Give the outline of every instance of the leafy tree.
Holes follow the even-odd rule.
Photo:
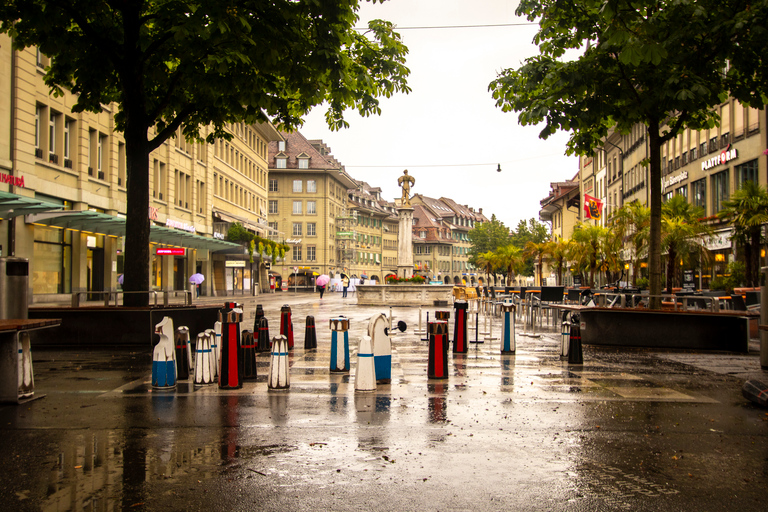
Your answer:
[[[698,257],[703,256],[705,250],[700,243],[701,235],[712,233],[710,229],[699,221],[703,214],[703,209],[689,203],[683,195],[676,195],[664,203],[662,215],[662,246],[667,252],[667,264],[666,283],[667,293],[672,293],[677,275],[677,264],[680,258],[689,259],[693,255],[698,261]]]
[[[496,251],[498,247],[509,244],[509,233],[508,229],[503,222],[499,221],[494,214],[489,222],[485,222],[478,225],[467,233],[471,244],[468,261],[477,268],[482,268],[479,258],[480,254]]]
[[[373,20],[364,34],[354,30],[360,0],[325,2],[285,0],[195,0],[189,3],[169,0],[140,0],[127,2],[31,0],[7,0],[0,5],[0,31],[11,33],[16,49],[34,45],[53,59],[44,79],[55,95],[66,87],[79,97],[71,110],[100,112],[103,105],[116,104],[115,127],[124,134],[126,143],[127,195],[125,290],[139,291],[149,283],[149,154],[180,130],[190,140],[230,138],[224,127],[230,122],[256,123],[271,120],[286,129],[296,128],[313,106],[328,102],[327,121],[332,128],[347,126],[342,114],[346,108],[355,108],[364,116],[380,112],[378,97],[408,90],[404,60],[407,50],[389,22]],[[146,306],[148,296],[126,294],[126,301]]]
[[[731,237],[743,255],[745,266],[745,276],[748,286],[753,287],[759,286],[760,256],[762,241],[762,225],[768,221],[768,193],[766,189],[751,180],[747,180],[742,185],[729,199],[723,202],[723,208],[718,214],[719,218],[730,219],[734,229]]]
[[[516,229],[510,235],[512,245],[524,250],[529,241],[539,245],[549,240],[549,231],[546,225],[538,221],[534,218],[531,218],[527,221],[523,220],[519,221]],[[529,276],[533,276],[534,272],[534,257],[526,256],[519,273]]]
[[[712,109],[731,94],[748,103],[761,107],[766,88],[764,66],[755,74],[756,63],[762,66],[762,44],[746,49],[745,44],[765,43],[765,2],[704,0],[584,0],[577,2],[563,2],[556,0],[522,0],[516,12],[532,21],[538,20],[540,28],[534,39],[541,54],[527,59],[520,68],[504,70],[489,86],[501,110],[520,112],[518,119],[522,125],[545,123],[539,137],[546,139],[558,130],[571,131],[567,153],[589,154],[600,145],[611,129],[627,134],[637,123],[645,126],[649,140],[650,198],[649,257],[650,293],[655,296],[661,292],[661,146],[687,126],[696,130],[715,125],[719,118]],[[660,300],[654,296],[651,307],[660,307]],[[731,69],[724,74],[729,57]]]

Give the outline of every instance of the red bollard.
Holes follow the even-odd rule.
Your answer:
[[[447,357],[448,351],[448,322],[444,320],[437,320],[428,323],[429,345],[428,378],[433,379],[448,379],[448,361]]]
[[[286,337],[288,345],[289,350],[294,348],[294,341],[293,328],[291,316],[291,309],[289,305],[284,305],[281,309],[281,315],[280,334]]]

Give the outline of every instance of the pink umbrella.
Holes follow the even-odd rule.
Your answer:
[[[330,279],[331,278],[327,275],[324,274],[319,276],[316,279],[316,285],[319,286],[324,286],[329,283]]]

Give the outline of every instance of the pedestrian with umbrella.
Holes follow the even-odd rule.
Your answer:
[[[320,299],[322,299],[324,293],[326,288],[326,286],[329,282],[331,278],[327,275],[324,274],[319,276],[316,279],[316,285],[319,289],[320,295]]]
[[[196,274],[191,275],[189,279],[189,282],[195,285],[196,289],[196,297],[199,297],[200,289],[200,284],[205,280],[204,276],[200,273],[194,273]]]

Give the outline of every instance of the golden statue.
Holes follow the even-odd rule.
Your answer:
[[[410,206],[410,190],[411,186],[415,184],[415,179],[411,176],[408,175],[408,170],[404,170],[404,175],[398,178],[398,184],[402,187],[402,191],[401,206]]]

